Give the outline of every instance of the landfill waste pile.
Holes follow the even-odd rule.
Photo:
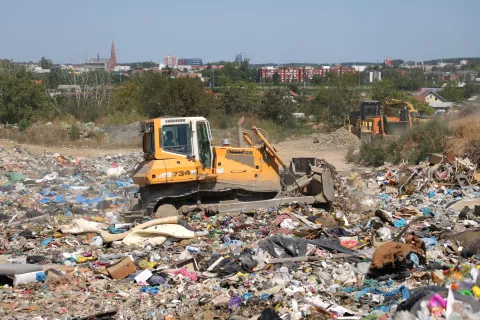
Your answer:
[[[442,158],[443,169],[429,162],[415,166],[403,165],[400,169],[390,165],[348,173],[346,177],[335,176],[337,200],[327,207],[316,207],[300,203],[233,214],[210,215],[200,211],[178,216],[123,223],[120,212],[128,206],[128,195],[136,190],[129,177],[142,154],[134,154],[92,158],[70,158],[55,154],[32,155],[21,147],[1,149],[0,216],[0,315],[1,319],[271,319],[409,319],[480,319],[480,189],[475,179],[477,170],[458,164],[467,160]],[[448,177],[455,173],[468,175],[466,185]],[[442,173],[449,165],[454,172]]]
[[[359,146],[361,142],[359,138],[354,134],[350,132],[346,129],[342,127],[333,132],[319,138],[314,138],[314,143],[318,143],[319,145],[334,146]]]

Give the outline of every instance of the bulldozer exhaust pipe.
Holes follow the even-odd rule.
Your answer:
[[[243,129],[244,119],[245,121],[244,116],[242,116],[237,123],[237,127],[238,143],[238,147],[241,148],[243,147]]]

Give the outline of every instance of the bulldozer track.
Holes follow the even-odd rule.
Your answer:
[[[273,198],[279,193],[272,191],[251,191],[240,188],[234,188],[217,191],[195,191],[174,196],[158,197],[150,201],[146,208],[148,210],[154,212],[156,211],[158,207],[164,204],[171,204],[177,207],[179,206],[179,203],[188,200],[194,200],[199,197],[209,197],[221,199],[226,194],[236,193],[237,198],[236,201],[241,202],[243,201],[238,200],[238,196],[245,197],[251,197],[246,201],[251,201],[259,197],[264,200]]]

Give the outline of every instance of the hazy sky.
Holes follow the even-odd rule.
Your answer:
[[[0,31],[0,57],[21,61],[37,61],[43,56],[64,63],[80,63],[87,57],[109,57],[111,41],[115,41],[118,62],[147,61],[162,62],[165,55],[171,54],[180,57],[200,57],[205,62],[234,59],[237,52],[246,52],[254,63],[273,63],[300,62],[331,63],[346,61],[381,61],[388,55],[406,60],[423,60],[436,58],[480,56],[479,26],[480,0],[406,0],[400,1],[378,0],[213,0],[136,0],[86,0],[80,1],[58,0],[0,0]]]

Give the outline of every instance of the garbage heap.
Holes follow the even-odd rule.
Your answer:
[[[472,179],[468,185],[446,182],[433,175],[426,187],[418,188],[432,164],[403,165],[401,169],[388,165],[376,170],[366,169],[336,179],[337,202],[322,208],[296,203],[285,206],[232,214],[210,215],[202,211],[166,218],[149,218],[137,223],[125,223],[119,213],[128,205],[128,194],[135,191],[129,176],[140,154],[92,158],[69,158],[54,154],[32,155],[22,148],[1,149],[2,178],[0,188],[1,213],[0,254],[0,317],[4,319],[262,319],[480,319],[480,262],[480,189]],[[407,183],[403,181],[401,172],[419,173]],[[409,193],[397,190],[412,185]]]

